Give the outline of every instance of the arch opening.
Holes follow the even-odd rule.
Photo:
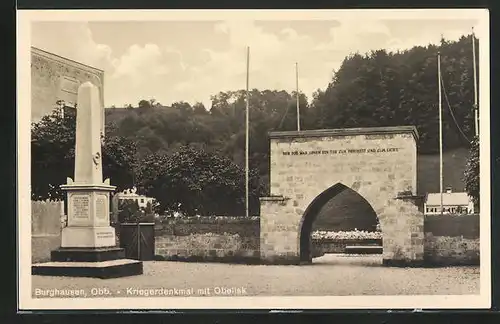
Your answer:
[[[300,221],[299,240],[299,254],[301,263],[311,263],[313,258],[313,250],[312,233],[317,230],[324,231],[333,231],[331,232],[360,230],[373,232],[379,229],[379,221],[378,216],[373,208],[367,200],[357,192],[341,183],[337,183],[319,194],[309,205],[306,209]]]

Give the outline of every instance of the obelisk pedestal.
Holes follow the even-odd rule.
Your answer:
[[[144,268],[141,261],[125,259],[125,250],[116,246],[116,240],[115,229],[110,226],[110,193],[117,187],[111,186],[108,178],[103,183],[102,174],[101,131],[101,120],[102,116],[98,88],[87,81],[79,87],[76,121],[75,156],[75,179],[67,178],[67,184],[60,186],[67,194],[67,204],[68,222],[66,227],[62,229],[62,234],[61,248],[52,251],[51,258],[52,262],[33,265],[31,273],[41,275],[77,276],[108,278],[142,274]]]
[[[115,229],[110,226],[109,212],[110,200],[110,193],[116,187],[108,185],[107,181],[99,185],[73,184],[70,178],[67,184],[60,187],[67,192],[68,214],[68,220],[67,227],[62,229],[62,237],[61,248],[93,248],[114,247],[116,243]]]

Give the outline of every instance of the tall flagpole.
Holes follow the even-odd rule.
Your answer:
[[[245,197],[246,213],[246,217],[249,217],[249,61],[250,49],[251,48],[247,47],[247,56],[246,79],[246,114],[245,131],[246,135],[245,142],[245,185],[246,186],[245,191],[246,199]]]
[[[440,52],[438,52],[437,60],[438,62],[438,87],[439,105],[438,103],[439,111],[439,140],[440,160],[440,214],[443,215],[443,138],[442,115],[442,108],[441,85],[441,75]]]
[[[478,136],[479,132],[479,126],[478,107],[477,86],[477,82],[476,61],[475,39],[474,29],[472,26],[472,39],[473,59],[473,63],[474,83],[474,115],[475,131],[475,135]]]
[[[298,63],[296,63],[296,100],[297,118],[297,131],[300,131],[300,116],[299,99],[299,95],[298,76]]]

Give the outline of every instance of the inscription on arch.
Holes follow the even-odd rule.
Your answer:
[[[383,147],[381,148],[363,148],[341,149],[315,150],[303,151],[305,150],[283,151],[282,154],[286,156],[309,155],[325,155],[348,154],[354,154],[377,153],[389,153],[393,152],[396,153],[401,149],[398,147]]]

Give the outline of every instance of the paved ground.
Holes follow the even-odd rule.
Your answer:
[[[313,265],[296,266],[245,265],[210,263],[158,262],[144,262],[144,275],[139,276],[113,279],[74,278],[33,276],[33,297],[41,297],[39,293],[48,294],[51,290],[78,289],[87,297],[103,297],[103,292],[107,296],[141,296],[153,294],[163,296],[237,295],[256,296],[277,296],[293,295],[297,296],[390,295],[430,294],[437,295],[460,294],[479,294],[479,267],[415,268],[389,268],[381,266],[381,256],[361,256],[327,255],[315,259]]]

